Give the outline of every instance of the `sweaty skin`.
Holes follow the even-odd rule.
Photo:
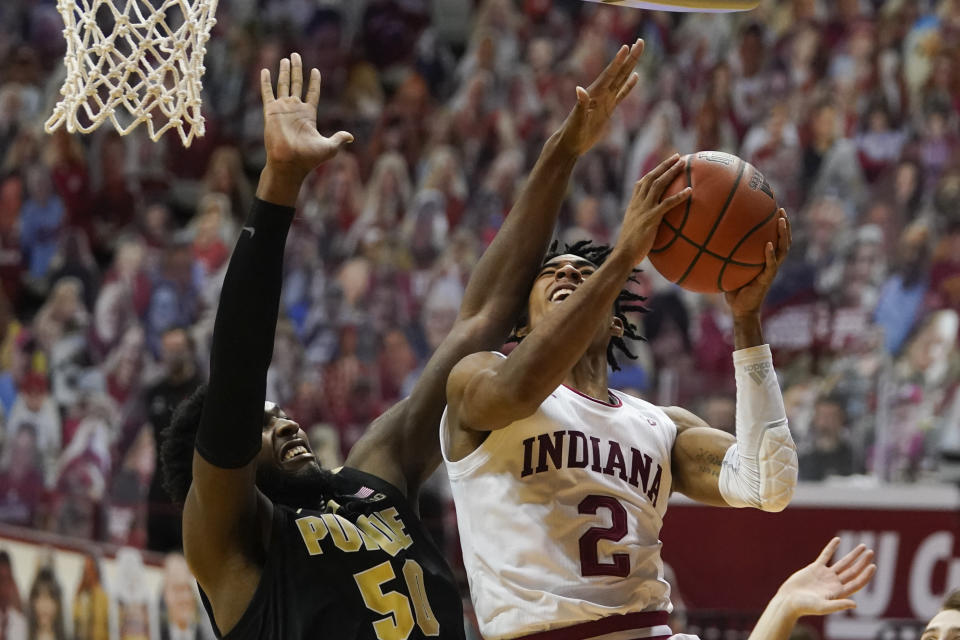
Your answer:
[[[471,354],[455,366],[447,383],[448,422],[451,427],[450,460],[460,460],[483,443],[487,433],[532,415],[552,391],[563,383],[595,399],[608,397],[607,346],[611,337],[622,335],[623,327],[612,313],[613,303],[635,266],[647,256],[663,215],[689,196],[689,188],[660,201],[667,185],[684,169],[676,153],[640,180],[635,187],[618,240],[607,260],[599,267],[574,256],[559,256],[542,268],[528,296],[529,325],[520,330],[524,341],[505,359],[489,352]],[[675,490],[701,502],[716,506],[729,506],[719,490],[720,471],[725,453],[736,440],[732,435],[712,427],[690,412],[678,407],[663,407],[679,430],[671,458]],[[749,284],[725,295],[734,317],[735,348],[739,350],[763,344],[760,316],[761,304],[791,244],[790,228],[784,211],[779,210],[778,247],[769,242],[765,250],[766,268]],[[560,288],[570,288],[572,293],[558,301],[553,297]]]
[[[301,99],[304,75],[298,54],[282,61],[275,95],[267,69],[261,72],[261,89],[264,105],[264,138],[267,162],[259,181],[254,217],[258,222],[237,243],[249,243],[251,251],[236,251],[228,269],[215,329],[210,388],[198,437],[211,431],[224,437],[203,438],[204,446],[193,458],[193,480],[184,507],[184,544],[186,557],[211,605],[219,630],[228,634],[248,608],[263,573],[274,505],[256,487],[257,470],[268,467],[292,474],[316,464],[302,429],[279,411],[268,412],[264,429],[263,401],[281,286],[283,243],[303,179],[321,163],[333,157],[353,137],[342,131],[326,139],[315,129],[320,87],[319,72],[312,69],[305,101]],[[549,138],[507,220],[473,272],[455,325],[430,359],[410,396],[378,418],[351,451],[344,466],[376,476],[401,491],[415,507],[419,488],[440,462],[437,428],[444,407],[446,379],[454,364],[470,353],[499,346],[508,337],[545,252],[576,159],[600,140],[613,109],[638,82],[633,70],[643,47],[641,41],[624,47],[588,89],[577,88],[577,102],[564,124]],[[239,262],[236,254],[259,252],[260,258]],[[308,449],[289,460],[283,459],[296,445]],[[229,464],[213,464],[227,456]]]

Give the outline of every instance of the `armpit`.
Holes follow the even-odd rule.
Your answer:
[[[678,434],[690,428],[705,427],[711,427],[704,420],[693,413],[681,407],[672,406],[660,407],[669,418],[673,421],[677,428]]]

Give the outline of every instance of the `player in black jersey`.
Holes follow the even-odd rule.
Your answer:
[[[167,432],[162,454],[166,484],[174,499],[183,503],[184,550],[220,638],[303,640],[308,638],[397,640],[464,637],[462,606],[451,572],[416,516],[417,491],[439,463],[438,425],[445,403],[445,382],[453,365],[470,353],[500,346],[513,327],[544,255],[575,160],[601,137],[612,110],[638,82],[632,70],[643,47],[640,40],[631,48],[624,46],[588,90],[577,88],[577,104],[562,126],[548,141],[509,217],[474,270],[455,325],[428,362],[411,395],[380,416],[351,451],[342,470],[335,473],[319,468],[303,431],[278,406],[265,402],[266,376],[271,357],[280,296],[283,249],[303,178],[353,139],[346,131],[325,138],[315,128],[320,85],[319,71],[311,70],[305,102],[301,100],[303,76],[299,55],[281,61],[276,97],[267,70],[261,71],[266,157],[253,208],[236,244],[223,285],[212,345],[210,382],[180,406]]]

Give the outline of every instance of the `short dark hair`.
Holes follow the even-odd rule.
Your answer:
[[[956,589],[949,594],[942,605],[941,610],[953,610],[960,611],[960,589]]]
[[[193,455],[202,412],[208,389],[207,384],[202,384],[191,395],[177,406],[170,423],[161,433],[160,459],[163,476],[163,487],[173,501],[181,506],[184,502],[192,482],[192,469]]]
[[[607,349],[607,360],[613,371],[619,371],[620,367],[615,351],[619,351],[634,361],[637,357],[630,349],[625,339],[638,340],[646,340],[638,332],[637,326],[630,322],[626,315],[630,312],[640,312],[644,313],[648,311],[641,303],[646,300],[645,296],[634,293],[624,288],[614,302],[614,314],[623,324],[625,334],[621,337],[612,337]],[[543,261],[543,266],[560,255],[574,255],[600,267],[610,255],[612,248],[608,245],[598,245],[589,240],[583,240],[572,244],[565,244],[561,250],[556,239],[551,245],[549,250]],[[634,267],[627,281],[640,284],[636,277],[641,270]],[[518,328],[523,326],[529,321],[525,311],[517,323]],[[509,341],[521,342],[522,338],[515,331]]]

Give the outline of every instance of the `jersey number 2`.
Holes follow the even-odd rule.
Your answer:
[[[578,504],[578,513],[596,515],[600,508],[610,511],[612,523],[610,527],[591,527],[579,539],[581,570],[581,576],[609,576],[626,577],[631,569],[629,555],[625,553],[615,553],[611,555],[612,563],[600,562],[598,555],[598,544],[599,540],[620,541],[627,533],[627,513],[623,506],[613,497],[598,495],[588,495]]]
[[[373,623],[376,635],[379,640],[406,640],[413,629],[415,612],[417,624],[424,636],[439,636],[439,623],[434,614],[427,599],[422,568],[415,560],[407,559],[404,564],[402,572],[410,597],[396,591],[383,592],[382,585],[396,578],[391,562],[387,561],[353,575],[365,604],[373,612],[388,616]],[[411,599],[414,604],[411,612]]]

